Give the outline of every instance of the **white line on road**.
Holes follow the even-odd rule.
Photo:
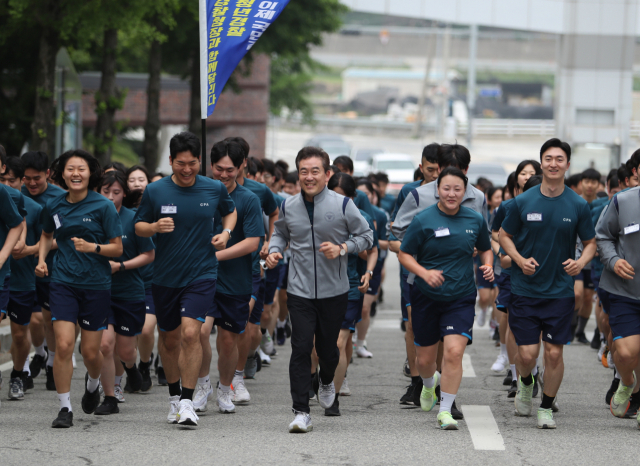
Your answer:
[[[476,450],[505,450],[504,441],[489,406],[475,405],[462,405],[462,409],[469,432]]]
[[[467,378],[476,377],[476,375],[473,367],[471,361],[470,355],[465,353],[466,354],[463,354],[462,364],[463,372],[463,377],[469,377]]]
[[[8,362],[0,365],[0,372],[2,372],[10,370],[13,368],[13,362],[11,361]],[[29,359],[33,357],[35,354],[35,352],[29,354]]]

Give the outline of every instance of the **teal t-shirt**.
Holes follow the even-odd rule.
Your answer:
[[[225,187],[221,182],[198,175],[193,186],[187,187],[180,187],[173,182],[172,177],[168,176],[148,185],[144,192],[142,200],[135,217],[135,223],[142,222],[153,223],[162,218],[174,218],[174,230],[170,233],[160,233],[156,235],[156,251],[153,275],[153,284],[175,288],[182,288],[197,280],[217,278],[218,263],[215,254],[215,249],[211,242],[214,235],[214,216],[217,211],[223,217],[233,212],[235,207]]]
[[[353,200],[356,207],[362,211],[366,212],[372,219],[376,217],[374,213],[370,202],[367,196],[364,192],[360,190],[356,190],[356,195]]]
[[[366,273],[367,261],[360,258],[357,253],[348,253],[348,267],[347,271],[350,288],[348,294],[348,300],[359,300],[362,294],[357,288],[362,285],[360,281],[362,276]],[[372,249],[378,247],[378,237],[372,219],[364,210],[360,209],[360,213],[366,220],[374,235]]]
[[[396,202],[396,197],[393,196],[389,194],[385,194],[385,196],[380,199],[380,206],[387,214],[391,215],[394,209]]]
[[[227,249],[247,238],[261,237],[265,235],[260,201],[256,195],[246,188],[239,184],[229,195],[236,206],[237,218],[236,225],[227,244]],[[218,279],[215,290],[227,295],[252,295],[252,267],[253,263],[252,254],[248,254],[237,258],[219,262]],[[215,234],[221,233],[223,228],[220,213],[216,212],[215,219]]]
[[[434,300],[441,301],[452,301],[475,292],[473,260],[474,246],[480,252],[490,250],[490,240],[487,225],[482,215],[469,208],[462,206],[456,215],[447,215],[439,209],[438,205],[434,204],[415,216],[408,228],[401,246],[402,251],[414,256],[422,267],[429,270],[443,270],[444,280],[442,287],[432,288],[421,277],[416,277],[415,284],[423,294]]]
[[[277,210],[278,208],[274,195],[266,185],[244,177],[243,187],[248,189],[256,195],[258,196],[262,210],[267,217]],[[260,275],[260,257],[259,253],[264,242],[264,238],[260,243],[259,249],[252,254],[252,271],[253,275]]]
[[[589,240],[595,238],[595,232],[587,202],[570,189],[565,188],[559,196],[551,198],[542,195],[539,185],[516,197],[508,208],[501,228],[507,233],[514,236],[514,243],[519,253],[525,258],[533,257],[539,265],[532,276],[525,276],[520,268],[514,263],[511,268],[511,288],[512,294],[534,298],[556,299],[574,297],[574,279],[565,272],[562,263],[569,259],[575,259],[575,249],[578,236],[583,240]]]
[[[151,238],[140,237],[135,234],[135,212],[123,206],[120,210],[119,215],[122,226],[123,255],[118,258],[112,260],[116,262],[124,262],[134,258],[143,253],[150,251],[154,249],[154,244]],[[135,268],[117,272],[112,275],[111,297],[120,300],[133,302],[144,300],[145,296],[144,277],[143,279],[142,268]]]
[[[508,208],[513,199],[509,199],[502,202],[499,208],[495,212],[491,226],[491,230],[495,232],[499,232],[502,226]],[[501,268],[501,274],[507,275],[511,276],[511,267],[507,268]],[[500,247],[500,253],[506,254],[504,250]]]
[[[44,209],[47,202],[51,199],[66,193],[66,191],[59,187],[53,184],[48,184],[46,190],[38,196],[32,196],[26,186],[22,185],[21,191],[23,195],[35,201]],[[50,250],[45,261],[50,272],[53,270],[53,261],[56,254],[57,250]],[[48,282],[52,279],[49,275],[44,277],[36,277],[36,282]]]
[[[382,209],[376,206],[372,206],[376,218],[376,222],[377,228],[376,227],[377,238],[380,240],[386,241],[388,237],[388,218],[386,212]],[[385,260],[387,255],[387,251],[382,249],[378,248],[378,263],[383,263]]]
[[[15,194],[19,195],[18,191],[8,187],[4,184],[0,184],[0,206],[3,206],[0,210],[0,248],[5,244],[9,230],[19,225],[27,214],[24,208],[24,198],[22,198],[22,211],[14,200]],[[6,278],[10,273],[11,260],[7,259],[0,269],[0,287],[2,287]],[[14,194],[10,192],[15,190]]]
[[[11,258],[11,270],[10,287],[11,291],[34,291],[36,278],[35,269],[38,261],[36,255],[31,255],[18,260]],[[42,227],[41,229],[40,219],[42,208],[38,203],[27,197],[24,197],[24,204],[27,212],[26,221],[27,226],[26,243],[27,246],[33,246],[38,243],[41,235]]]
[[[402,205],[404,201],[410,192],[414,189],[420,187],[423,180],[418,180],[413,182],[405,184],[399,192],[395,202],[395,205],[391,213],[391,217],[390,218],[392,222],[395,221],[396,216],[398,211]]]
[[[66,200],[66,193],[51,199],[47,202],[42,212],[42,231],[52,234],[58,245],[58,251],[54,257],[53,270],[49,272],[54,283],[61,283],[75,288],[95,290],[111,290],[111,268],[109,264],[109,258],[95,253],[84,253],[77,251],[71,238],[76,237],[95,244],[104,245],[108,244],[110,240],[122,236],[122,228],[119,216],[112,201],[93,191],[89,190],[84,200],[76,203],[71,203]]]

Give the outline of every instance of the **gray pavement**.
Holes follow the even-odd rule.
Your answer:
[[[210,412],[201,416],[197,430],[182,430],[166,423],[168,391],[166,387],[154,387],[149,395],[127,395],[120,414],[103,417],[83,414],[80,406],[84,369],[79,355],[72,385],[72,400],[75,426],[67,431],[49,428],[59,409],[55,393],[45,391],[43,375],[35,379],[35,387],[22,402],[6,402],[8,372],[4,372],[0,418],[0,465],[42,464],[46,465],[159,464],[360,464],[364,465],[445,462],[458,464],[531,465],[637,464],[639,434],[635,421],[613,418],[603,401],[613,373],[596,362],[596,352],[588,347],[571,345],[566,348],[566,376],[559,395],[560,413],[556,414],[557,431],[537,430],[535,418],[518,418],[513,415],[513,402],[506,398],[506,387],[502,386],[503,375],[494,375],[489,369],[498,352],[489,338],[487,328],[474,330],[475,341],[467,350],[473,371],[467,369],[458,396],[458,404],[472,419],[460,422],[460,431],[438,431],[435,413],[401,406],[398,401],[409,381],[401,372],[405,356],[403,335],[399,328],[399,293],[397,259],[392,255],[388,260],[385,297],[367,340],[375,358],[369,360],[355,359],[347,375],[353,396],[340,398],[342,417],[326,418],[316,401],[310,402],[314,431],[308,434],[289,435],[286,428],[292,419],[288,377],[289,346],[278,347],[279,354],[272,364],[246,383],[252,397],[251,405],[238,407],[234,415],[222,415],[215,411],[215,403],[210,402]],[[481,448],[501,446],[503,441],[504,450],[488,451]],[[211,378],[217,379],[215,352]],[[594,332],[592,321],[587,331]]]

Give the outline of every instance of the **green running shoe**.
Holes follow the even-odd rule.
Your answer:
[[[624,385],[623,383],[620,383],[610,402],[610,410],[613,415],[620,418],[624,417],[629,407],[630,403],[630,398],[635,387],[637,382],[636,374],[633,371],[633,385],[629,387]]]
[[[447,411],[443,411],[438,414],[437,418],[438,424],[441,430],[458,430],[458,421],[454,420],[450,412]]]
[[[524,385],[520,376],[518,378],[518,387],[515,399],[514,398],[515,409],[516,415],[521,416],[530,416],[532,408],[532,398],[533,390],[535,385],[535,381],[530,385]]]
[[[436,387],[440,384],[440,374],[436,371],[434,374],[434,380],[435,382],[433,388],[428,388],[425,386],[423,386],[420,397],[420,401],[421,409],[426,412],[431,411],[438,401],[435,391]]]
[[[537,427],[540,429],[556,429],[556,423],[553,418],[553,414],[552,409],[548,409],[538,408],[537,415]]]

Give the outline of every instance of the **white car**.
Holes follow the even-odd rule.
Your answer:
[[[371,164],[371,160],[373,156],[379,154],[384,153],[384,150],[377,148],[354,148],[351,154],[351,158],[354,164],[354,176],[361,177],[367,176],[369,172]]]
[[[370,171],[375,173],[380,172],[386,173],[389,178],[389,183],[408,183],[413,181],[413,177],[416,166],[413,157],[406,154],[390,153],[376,154],[372,157]]]

